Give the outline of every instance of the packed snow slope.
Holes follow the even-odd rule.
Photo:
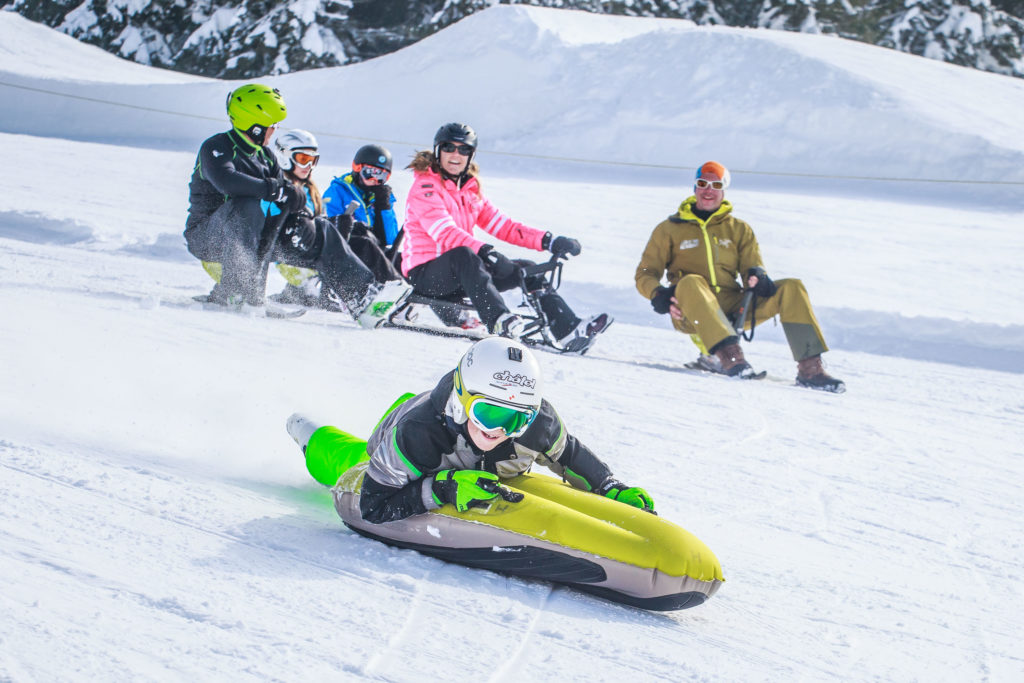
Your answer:
[[[850,390],[836,397],[793,387],[794,363],[774,322],[760,327],[747,355],[770,379],[750,384],[678,371],[696,352],[633,290],[632,272],[652,228],[688,194],[692,169],[601,172],[592,166],[508,160],[496,151],[522,151],[682,165],[708,155],[740,169],[822,168],[977,179],[1012,178],[1022,124],[1009,115],[1022,96],[1016,82],[837,40],[501,7],[489,10],[405,51],[363,65],[281,78],[297,127],[425,144],[441,121],[463,118],[477,126],[485,140],[484,187],[493,201],[517,219],[581,239],[585,251],[566,265],[565,294],[581,313],[612,312],[618,321],[584,359],[541,354],[550,398],[571,430],[603,457],[622,480],[648,488],[661,514],[692,531],[719,556],[728,582],[700,608],[663,615],[618,606],[562,588],[454,566],[358,537],[343,527],[283,427],[289,413],[300,410],[364,436],[399,392],[425,390],[458,360],[468,343],[392,330],[363,331],[338,313],[278,321],[191,310],[187,302],[211,283],[182,245],[187,183],[199,140],[223,128],[222,102],[231,85],[131,65],[0,12],[1,81],[0,118],[0,312],[0,656],[0,680],[440,680],[464,671],[477,680],[873,680],[1018,681],[1024,676],[1019,640],[1024,562],[1021,558],[1024,314],[1016,284],[1024,279],[1021,188],[1001,185],[982,203],[975,186],[864,182],[852,194],[845,183],[791,177],[770,184],[739,172],[728,197],[758,233],[770,274],[804,279],[832,349],[825,359]],[[395,104],[372,113],[350,104],[373,81],[393,85]],[[323,187],[361,141],[326,137],[337,146],[315,173]],[[652,70],[675,68],[661,99],[627,97]],[[547,83],[546,89],[501,100],[499,85]],[[771,102],[748,88],[755,78],[775,79]],[[692,94],[701,70],[718,107]],[[447,63],[481,94],[438,76]],[[166,116],[147,109],[156,104],[210,120]],[[809,122],[843,120],[829,138]],[[401,199],[412,179],[402,170],[392,180]],[[713,87],[718,72],[745,85]],[[868,122],[881,111],[887,122],[868,135]],[[728,118],[750,145],[726,136]],[[788,53],[789,70],[764,62]],[[94,99],[57,98],[38,89]]]

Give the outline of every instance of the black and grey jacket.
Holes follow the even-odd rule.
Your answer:
[[[242,139],[240,133],[234,129],[208,138],[201,146],[189,185],[189,197],[190,205],[186,228],[205,222],[229,197],[248,197],[270,201],[283,179],[283,174],[272,152],[266,147],[255,146]]]
[[[523,435],[502,443],[494,449],[485,453],[476,448],[468,438],[465,425],[467,418],[461,404],[452,394],[454,370],[445,375],[435,388],[403,403],[380,423],[368,441],[367,450],[371,458],[362,487],[360,506],[363,519],[373,523],[393,521],[439,508],[432,495],[433,474],[446,469],[480,469],[508,478],[527,472],[535,462],[547,467],[577,488],[590,491],[598,488],[612,476],[608,467],[572,435],[567,433],[564,425],[551,404],[544,399],[538,416]]]

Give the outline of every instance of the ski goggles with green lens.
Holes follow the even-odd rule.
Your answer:
[[[468,417],[481,429],[489,432],[501,428],[508,437],[522,436],[539,413],[536,409],[504,404],[482,396],[470,396],[469,401],[465,404]]]

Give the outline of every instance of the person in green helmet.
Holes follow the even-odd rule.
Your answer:
[[[307,198],[303,190],[286,177],[268,144],[278,125],[287,115],[286,103],[278,90],[255,82],[236,88],[229,94],[226,106],[232,128],[207,139],[200,148],[189,186],[190,206],[184,234],[190,253],[199,258],[216,283],[208,298],[210,302],[227,306],[262,305],[266,286],[266,262],[275,261],[318,271],[325,285],[361,325],[375,328],[382,320],[382,288],[331,224],[312,220],[305,210]]]

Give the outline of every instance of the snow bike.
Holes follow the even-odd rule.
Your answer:
[[[478,318],[473,304],[466,298],[436,298],[412,292],[382,326],[423,332],[443,336],[479,339],[489,335],[487,328]],[[561,284],[564,256],[552,255],[548,261],[538,264],[520,267],[519,274],[519,287],[522,292],[522,308],[516,312],[527,322],[521,340],[525,344],[560,353],[572,353],[583,355],[590,349],[596,336],[583,348],[569,349],[559,343],[550,330],[548,317],[544,312],[540,302],[544,296],[557,290]],[[527,279],[537,282],[541,283],[532,289],[527,284]]]

